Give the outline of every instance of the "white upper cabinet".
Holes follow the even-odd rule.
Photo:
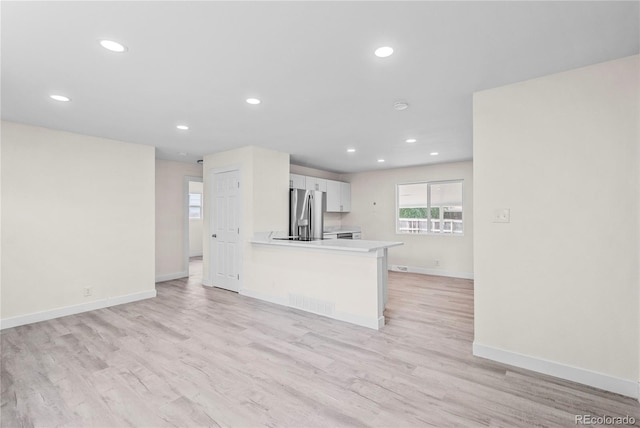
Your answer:
[[[294,174],[290,174],[290,188],[303,189],[305,189],[306,179],[306,177],[302,175]]]
[[[341,212],[351,212],[351,187],[350,183],[344,182],[340,182],[341,204]]]
[[[327,212],[349,212],[351,209],[351,188],[349,183],[290,173],[290,188],[313,190],[317,190],[326,192]]]
[[[351,209],[351,192],[350,183],[336,181],[334,180],[326,180],[327,188],[327,212],[349,212]]]
[[[340,208],[342,204],[341,203],[341,197],[340,182],[332,180],[327,180],[327,199],[326,197],[327,212],[341,212]]]
[[[325,179],[315,177],[311,177],[307,176],[306,178],[305,176],[305,188],[308,190],[316,190],[320,191],[327,192],[327,180]]]

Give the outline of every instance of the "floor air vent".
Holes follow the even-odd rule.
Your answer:
[[[293,294],[289,294],[289,305],[292,307],[302,309],[306,311],[313,312],[318,314],[327,315],[333,315],[335,311],[335,303],[321,300],[300,295]]]

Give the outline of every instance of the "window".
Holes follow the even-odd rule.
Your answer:
[[[429,182],[402,184],[397,185],[397,233],[418,234],[430,234],[463,235],[463,191],[462,180],[455,181]]]
[[[198,193],[189,193],[189,219],[200,219],[202,216],[202,194]]]

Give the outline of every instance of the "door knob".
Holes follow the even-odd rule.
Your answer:
[[[212,237],[215,238],[217,237],[217,234],[212,234]]]

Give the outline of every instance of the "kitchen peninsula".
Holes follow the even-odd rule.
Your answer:
[[[295,241],[272,239],[269,234],[255,235],[251,242],[253,247],[250,273],[267,286],[258,293],[246,288],[240,293],[253,297],[371,328],[378,329],[384,325],[384,309],[387,298],[387,249],[404,244],[400,242],[353,240],[334,240]]]

